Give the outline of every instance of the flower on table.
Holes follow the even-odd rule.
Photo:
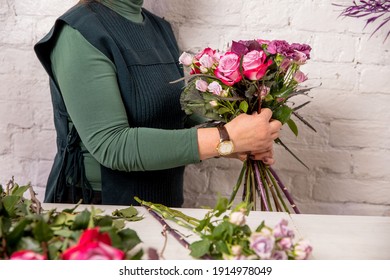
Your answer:
[[[31,250],[21,250],[15,252],[10,256],[10,260],[46,260],[46,258],[45,256]]]
[[[293,251],[295,259],[300,260],[306,260],[309,256],[311,253],[313,249],[311,245],[305,240],[300,240],[294,247],[294,251]]]
[[[63,253],[62,258],[65,260],[122,260],[125,256],[124,252],[116,248],[111,246],[111,238],[107,232],[100,232],[98,227],[94,228],[88,229],[83,232],[80,238],[78,243],[74,246],[69,248]]]

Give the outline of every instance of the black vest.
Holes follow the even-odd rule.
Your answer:
[[[130,127],[145,127],[167,129],[183,129],[185,115],[181,109],[179,101],[182,83],[171,84],[169,83],[183,76],[182,70],[178,64],[179,50],[173,33],[169,23],[143,9],[144,20],[142,24],[133,23],[100,3],[89,3],[75,6],[59,18],[50,32],[39,42],[34,47],[36,54],[49,75],[54,115],[54,121],[57,134],[57,151],[46,189],[45,202],[62,202],[65,193],[76,186],[82,186],[84,202],[90,202],[92,191],[84,176],[83,158],[79,144],[80,140],[76,130],[68,131],[68,115],[59,88],[53,78],[50,59],[50,54],[62,25],[67,24],[78,30],[90,43],[108,57],[115,65],[117,69],[117,77],[123,102],[125,106]],[[156,171],[136,172],[123,172],[114,170],[101,166],[102,182],[102,204],[131,205],[137,205],[133,197],[137,196],[141,199],[174,207],[180,207],[183,201],[183,179],[184,167]]]

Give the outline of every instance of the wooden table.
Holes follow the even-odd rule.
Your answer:
[[[282,219],[286,219],[289,223],[289,227],[295,231],[297,239],[303,238],[309,241],[313,247],[313,251],[311,259],[318,260],[390,260],[390,217],[364,216],[321,215],[293,214],[270,212],[252,211],[247,219],[247,223],[251,228],[255,228],[264,220],[266,225],[273,226]],[[143,242],[144,248],[152,247],[159,251],[163,248],[165,240],[167,244],[163,255],[165,259],[172,260],[187,260],[192,259],[188,250],[181,246],[169,233],[166,241],[162,234],[162,226],[144,207],[135,207],[144,218],[140,221],[128,223],[128,227],[135,230]],[[183,208],[179,210],[192,217],[202,218],[207,211],[203,209],[191,209]],[[187,241],[191,242],[199,239],[196,235],[173,223],[169,223],[171,226],[187,236],[188,235]],[[43,208],[47,210],[53,208],[61,209],[70,207],[69,205],[57,204],[43,204]],[[105,210],[107,214],[111,214],[114,210],[122,208],[122,206],[106,206],[94,206],[100,209]]]

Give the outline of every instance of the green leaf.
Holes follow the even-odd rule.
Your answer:
[[[20,197],[18,196],[10,195],[3,198],[3,204],[5,209],[9,216],[13,216],[15,211],[14,210],[16,204],[20,201]]]
[[[19,242],[21,238],[22,238],[27,226],[28,225],[32,222],[28,220],[24,218],[25,219],[20,220],[9,234],[8,237],[7,236],[9,246],[13,246]]]
[[[22,197],[23,195],[30,187],[29,185],[20,187],[18,186],[12,189],[12,193],[10,194],[17,196]]]
[[[87,209],[83,211],[76,215],[75,219],[71,227],[72,230],[77,230],[81,229],[82,230],[88,228],[89,222],[91,215],[91,214]]]
[[[242,112],[247,113],[249,106],[247,102],[248,101],[243,100],[245,101],[240,102],[239,108]]]
[[[219,240],[221,239],[225,240],[228,239],[228,240],[232,237],[234,230],[235,225],[234,225],[227,221],[224,221],[214,228],[212,235],[215,239]]]
[[[48,224],[46,223],[41,219],[35,225],[33,229],[34,238],[39,242],[46,242],[50,240],[53,236],[53,232]]]
[[[138,213],[137,209],[132,206],[130,206],[130,207],[118,210],[118,209],[113,212],[112,215],[115,216],[127,218],[131,218],[137,215]]]
[[[135,231],[131,229],[127,228],[118,232],[118,234],[122,241],[122,245],[125,250],[130,250],[136,246],[140,243],[141,243],[141,240]]]
[[[289,119],[292,113],[292,109],[289,107],[285,105],[279,107],[274,110],[272,118],[278,120],[283,124],[287,122]]]
[[[217,210],[216,217],[218,217],[226,211],[228,207],[228,199],[224,197],[219,197],[217,201],[216,206],[215,205],[214,209],[216,212]]]
[[[197,241],[190,244],[190,247],[191,253],[189,254],[195,258],[199,258],[209,253],[209,251],[211,244],[210,240],[206,239],[202,239],[204,240]]]
[[[287,122],[288,125],[291,130],[294,134],[296,136],[298,136],[298,128],[295,122],[290,118]]]
[[[221,253],[230,254],[227,244],[228,243],[224,240],[220,240],[216,242],[216,247],[217,251]]]
[[[8,218],[3,216],[0,216],[0,238],[2,238],[7,235],[11,226],[11,219]]]
[[[222,115],[226,113],[229,113],[231,110],[230,109],[225,107],[222,107],[218,109],[218,114]]]
[[[274,97],[279,98],[287,98],[292,91],[293,93],[294,88],[288,88],[281,90],[281,91],[274,94],[273,95]]]

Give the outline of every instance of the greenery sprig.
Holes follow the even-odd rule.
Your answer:
[[[58,211],[56,209],[44,210],[37,199],[31,185],[19,186],[12,178],[4,189],[0,184],[0,259],[49,259],[53,260],[70,258],[83,259],[103,258],[108,259],[120,258],[129,259],[141,259],[144,251],[138,245],[142,242],[134,230],[125,227],[125,222],[132,221],[138,221],[142,218],[134,207],[130,207],[115,211],[110,215],[103,214],[103,210],[93,207],[78,212],[79,204],[71,208]],[[32,198],[28,199],[23,196],[29,190]]]

